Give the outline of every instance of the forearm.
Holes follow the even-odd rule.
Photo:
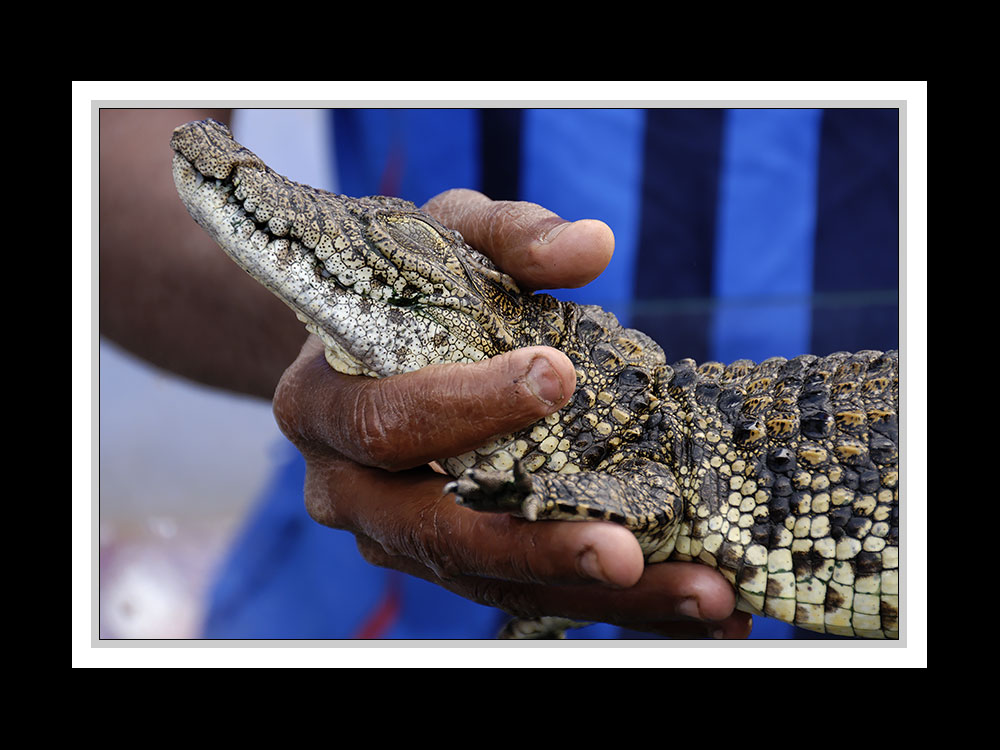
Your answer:
[[[226,121],[228,110],[102,110],[100,120],[100,334],[156,365],[203,383],[270,399],[282,371],[293,361],[307,333],[291,311],[232,263],[190,217],[176,195],[171,175],[170,133],[176,125],[210,116]]]

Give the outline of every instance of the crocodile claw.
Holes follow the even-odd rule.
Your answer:
[[[476,469],[469,469],[458,478],[445,486],[445,493],[455,493],[457,504],[482,512],[501,512],[512,513],[531,521],[537,520],[541,504],[537,496],[533,492],[533,485],[531,477],[523,468],[520,461],[515,461],[513,472]]]

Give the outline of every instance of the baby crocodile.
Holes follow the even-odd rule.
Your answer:
[[[177,127],[171,139],[175,185],[188,211],[235,262],[284,301],[325,344],[326,359],[338,372],[383,377],[443,362],[472,362],[530,345],[556,346],[575,363],[577,386],[571,403],[529,428],[440,463],[456,479],[447,486],[460,504],[481,511],[508,512],[527,519],[603,519],[624,525],[637,537],[647,562],[694,560],[717,568],[736,588],[740,610],[772,617],[815,631],[866,638],[898,638],[898,353],[874,351],[722,363],[683,359],[669,365],[661,348],[645,334],[621,326],[614,315],[598,307],[561,301],[545,294],[525,294],[483,254],[410,202],[390,197],[349,198],[297,184],[274,172],[234,139],[225,125],[209,119]],[[519,624],[514,632],[532,634]]]

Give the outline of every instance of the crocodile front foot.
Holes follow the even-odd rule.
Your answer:
[[[520,461],[516,459],[512,472],[475,469],[469,469],[460,478],[445,485],[445,492],[454,493],[458,504],[481,512],[509,513],[520,516],[530,521],[536,521],[542,504],[537,494],[533,493],[533,485],[531,475],[525,471]]]

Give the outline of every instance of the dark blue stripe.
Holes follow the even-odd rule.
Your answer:
[[[898,348],[899,222],[899,113],[897,109],[829,109],[825,114],[821,137],[814,272],[813,351],[820,354],[841,350]]]
[[[480,126],[481,176],[479,188],[484,194],[495,200],[520,200],[520,180],[522,113],[520,109],[491,108],[480,110]]]
[[[719,109],[654,109],[647,112],[646,121],[639,241],[633,325],[649,334],[665,349],[668,363],[687,356],[703,361],[709,355],[719,166],[724,111]]]

